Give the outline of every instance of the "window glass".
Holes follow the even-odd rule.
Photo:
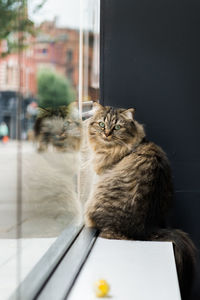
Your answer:
[[[81,23],[80,40],[83,45],[80,50],[83,53],[80,53],[80,60],[82,59],[80,66],[79,81],[80,82],[79,89],[79,97],[81,105],[80,110],[81,110],[83,131],[82,139],[81,156],[81,164],[80,179],[79,190],[81,203],[84,204],[88,198],[91,191],[92,186],[95,180],[95,175],[92,167],[92,163],[91,159],[92,157],[91,152],[88,141],[87,136],[88,121],[92,114],[93,103],[99,101],[99,80],[100,44],[100,0],[93,1],[93,0],[81,1],[81,10],[82,12],[80,22]]]
[[[78,224],[82,222],[84,202],[89,193],[89,187],[85,188],[88,183],[89,173],[80,171],[82,161],[81,152],[88,157],[89,153],[85,146],[86,134],[84,122],[91,114],[93,101],[99,101],[99,0],[45,0],[14,1],[0,0],[0,15],[5,17],[0,19],[0,162],[1,169],[0,176],[0,289],[1,299],[7,299],[66,227],[71,223]]]

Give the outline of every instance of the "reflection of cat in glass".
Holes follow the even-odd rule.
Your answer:
[[[37,151],[32,150],[23,154],[23,210],[24,216],[27,221],[23,223],[22,228],[22,234],[28,236],[54,236],[60,233],[75,216],[77,221],[81,215],[81,206],[78,199],[77,190],[77,182],[76,184],[78,169],[80,164],[79,157],[79,153],[81,141],[81,125],[76,108],[71,107],[59,107],[55,109],[39,109],[39,113],[35,125],[35,132],[37,145]],[[30,231],[30,221],[33,225]]]
[[[66,151],[76,151],[80,149],[80,123],[77,118],[77,114],[76,109],[62,106],[55,109],[50,108],[46,109],[41,108],[37,119],[35,125],[35,132],[37,140],[39,144],[38,151],[43,151],[47,150],[48,146],[53,146],[55,150]]]

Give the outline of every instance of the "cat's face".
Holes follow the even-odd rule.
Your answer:
[[[109,107],[104,107],[97,104],[97,110],[94,114],[89,125],[89,134],[90,142],[94,144],[94,143],[98,143],[103,146],[110,147],[121,144],[122,145],[126,144],[130,144],[134,142],[134,139],[137,134],[137,128],[134,121],[134,109],[127,109],[129,110],[121,109],[116,109]]]
[[[70,138],[75,137],[75,138],[80,137],[79,123],[72,120],[66,118],[64,119],[57,117],[50,117],[52,118],[47,118],[43,120],[41,127],[41,131],[40,134],[44,135],[44,138],[48,139],[49,143],[57,147],[66,147],[68,142],[66,141]]]
[[[51,145],[57,150],[66,151],[76,151],[80,149],[81,137],[81,124],[77,116],[73,113],[69,113],[65,116],[61,116],[53,115],[42,118],[39,125],[39,139],[46,148]]]

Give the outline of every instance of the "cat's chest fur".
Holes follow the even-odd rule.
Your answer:
[[[149,142],[149,143],[140,144],[138,147],[130,151],[128,151],[122,148],[121,151],[114,149],[109,149],[106,151],[98,151],[94,154],[93,159],[94,172],[101,177],[105,174],[109,174],[109,176],[116,177],[118,181],[120,177],[124,177],[124,179],[128,176],[132,176],[129,178],[138,178],[138,180],[143,180],[146,176],[146,182],[148,182],[150,177],[148,176],[154,176],[157,169],[163,168],[163,164],[168,165],[167,159],[164,152],[158,146],[153,143]]]
[[[103,174],[106,171],[111,169],[127,155],[128,150],[123,148],[117,147],[113,148],[108,148],[104,150],[99,149],[94,152],[93,155],[93,160],[92,158],[93,163],[94,171],[99,175]]]

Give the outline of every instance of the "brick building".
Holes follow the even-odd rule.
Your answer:
[[[38,33],[34,45],[34,55],[37,67],[37,71],[38,70],[45,67],[53,69],[67,78],[71,83],[76,91],[78,86],[79,68],[79,31],[73,29],[63,28],[58,28],[53,20],[52,22],[43,22],[38,29]]]
[[[37,97],[37,88],[36,79],[38,71],[43,68],[51,68],[68,79],[78,96],[79,66],[79,31],[74,29],[64,28],[57,27],[55,21],[45,21],[36,30],[38,34],[34,37],[28,36],[26,42],[29,46],[21,52],[19,63],[19,55],[16,53],[10,54],[3,58],[0,57],[0,91],[18,91],[20,86],[21,93],[26,97],[32,96]],[[96,100],[99,96],[99,88],[98,84],[99,78],[99,71],[98,67],[99,59],[98,55],[99,51],[99,46],[98,35],[96,35],[91,32],[86,32],[84,36],[83,53],[83,100]],[[2,41],[0,45],[0,56],[2,51],[5,51],[6,46],[6,42]]]
[[[43,22],[37,29],[37,33],[36,37],[28,36],[26,42],[29,46],[20,53],[13,53],[1,58],[1,52],[5,52],[7,46],[5,41],[0,42],[0,104],[1,108],[0,117],[0,121],[4,120],[7,124],[11,133],[11,137],[15,138],[14,128],[16,111],[16,104],[18,91],[26,101],[23,101],[24,117],[26,116],[26,107],[30,101],[34,102],[37,97],[37,74],[40,69],[45,68],[49,68],[66,77],[70,82],[75,91],[78,99],[79,69],[79,31],[74,29],[64,28],[58,28],[55,22]],[[83,82],[82,97],[83,101],[94,100],[99,100],[99,48],[99,36],[87,31],[84,33],[83,46]],[[12,105],[12,112],[11,109],[11,103]]]
[[[2,58],[1,55],[2,52],[5,51],[6,45],[6,41],[2,41],[0,45],[0,91],[9,91],[18,92],[20,86],[20,90],[24,96],[36,95],[36,63],[34,58],[32,46],[27,48],[20,54],[20,58],[18,53],[13,53],[6,56]],[[33,37],[28,37],[30,45],[33,41]]]
[[[30,95],[37,96],[37,91],[36,80],[37,72],[42,68],[51,68],[68,79],[76,91],[78,86],[79,56],[79,33],[77,30],[65,28],[57,28],[55,22],[44,22],[36,29],[37,33],[36,37],[28,37],[28,41],[29,47],[24,50],[19,57],[18,53],[10,54],[4,57],[0,57],[0,91],[18,91],[20,84],[20,89],[24,96],[28,96]],[[0,45],[0,56],[6,47],[6,41],[2,41]]]

